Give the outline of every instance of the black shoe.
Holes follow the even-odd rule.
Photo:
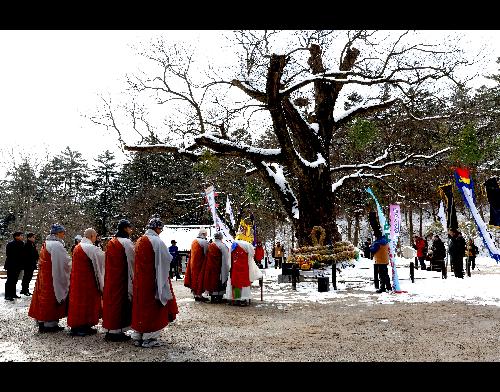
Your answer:
[[[24,292],[25,291],[21,291],[20,294],[22,294],[26,296],[30,296],[33,294],[28,291]]]
[[[73,336],[82,336],[80,337],[96,334],[97,332],[97,330],[89,327],[90,328],[72,328],[70,332],[70,335]]]
[[[60,332],[60,331],[64,330],[64,327],[58,325],[53,327],[45,327],[42,322],[40,325],[39,323],[39,332],[42,333]]]
[[[104,339],[107,341],[114,342],[124,342],[130,340],[131,338],[130,336],[123,333],[124,332],[118,333],[111,333],[107,332]]]
[[[21,296],[18,296],[17,294],[12,298],[21,298]]]
[[[5,297],[5,300],[10,301],[14,301],[14,298],[12,297]]]
[[[195,297],[195,301],[204,302],[208,302],[209,300],[208,298],[201,296],[199,297]]]
[[[386,290],[384,289],[380,289],[375,291],[377,292],[375,293],[379,293],[386,292]]]

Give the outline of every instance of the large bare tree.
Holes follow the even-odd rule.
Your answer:
[[[341,238],[336,222],[338,209],[335,192],[359,179],[390,180],[391,168],[417,164],[423,160],[430,160],[448,150],[424,146],[420,152],[399,140],[381,140],[377,147],[365,152],[366,162],[346,162],[342,146],[345,129],[361,118],[381,119],[387,111],[402,113],[406,121],[420,120],[413,111],[415,99],[422,90],[437,92],[437,85],[445,80],[458,83],[453,72],[467,61],[459,49],[437,42],[425,44],[411,32],[325,31],[234,31],[233,48],[225,48],[222,55],[234,56],[240,67],[218,69],[207,64],[204,72],[186,45],[169,45],[166,40],[157,40],[141,52],[157,68],[127,79],[135,100],[125,108],[131,119],[127,126],[139,135],[155,133],[167,143],[153,145],[127,144],[123,139],[126,126],[118,124],[116,107],[104,98],[103,110],[90,119],[117,131],[126,150],[146,153],[169,152],[189,157],[196,160],[209,151],[213,154],[232,157],[239,166],[245,167],[247,175],[260,175],[282,205],[293,225],[300,245],[307,243],[312,226],[320,225],[326,229],[328,240],[337,241]],[[170,104],[167,121],[154,129],[151,119],[157,107],[136,105],[140,96],[152,98],[162,107]],[[254,135],[268,133],[269,144],[260,147],[233,135],[241,135],[238,130]],[[346,98],[358,93],[355,103],[345,110]]]

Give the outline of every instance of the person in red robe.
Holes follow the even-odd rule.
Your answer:
[[[203,283],[203,288],[208,291],[211,298],[211,303],[221,303],[225,292],[229,271],[229,251],[226,245],[222,242],[223,236],[222,232],[218,232],[214,234],[214,241],[209,244],[207,252],[206,263],[204,270]]]
[[[131,326],[133,284],[134,262],[134,245],[129,238],[133,230],[128,220],[122,219],[118,224],[117,231],[114,237],[107,244],[105,254],[105,271],[103,297],[103,308],[102,327],[108,330],[105,336],[105,341],[126,341],[130,339],[130,336],[123,333]]]
[[[39,332],[58,332],[65,328],[58,325],[59,319],[66,317],[67,313],[67,299],[70,283],[71,260],[65,248],[63,239],[65,235],[65,231],[64,227],[58,224],[54,224],[51,228],[50,234],[42,246],[39,256],[39,260],[38,273],[28,315],[36,320],[39,328]]]
[[[207,233],[207,229],[200,229],[197,238],[192,242],[190,256],[186,269],[184,280],[184,286],[190,288],[194,297],[195,301],[206,302],[210,300],[202,295],[206,291],[203,286],[204,272],[206,261],[206,257],[208,249]]]
[[[249,305],[252,297],[251,290],[251,282],[263,277],[262,272],[259,270],[254,261],[254,247],[249,243],[243,240],[239,240],[241,234],[238,234],[232,244],[231,251],[231,258],[230,277],[229,275],[226,291],[226,298],[230,304],[245,306]]]
[[[256,245],[255,250],[254,259],[258,267],[262,269],[263,268],[262,261],[264,257],[264,249],[261,241],[258,241]]]
[[[68,314],[67,324],[71,329],[71,336],[85,336],[97,333],[97,330],[91,327],[97,325],[102,314],[102,295],[104,280],[104,264],[105,254],[100,248],[94,245],[97,238],[97,233],[94,229],[90,228],[84,231],[84,236],[80,242],[74,249],[72,259],[72,267],[70,284]]]
[[[131,326],[134,331],[132,337],[136,346],[147,348],[162,345],[158,340],[162,329],[175,320],[178,309],[169,274],[172,257],[169,252],[167,246],[159,237],[164,225],[159,218],[155,217],[149,221],[145,234],[136,241],[132,304],[132,321]]]

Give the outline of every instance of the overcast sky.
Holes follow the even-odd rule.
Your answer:
[[[104,129],[95,126],[81,116],[82,113],[91,113],[99,104],[99,94],[123,91],[125,74],[137,72],[143,60],[131,47],[161,34],[189,40],[209,55],[211,49],[225,44],[216,31],[59,31],[31,31],[0,31],[0,108],[1,112],[0,129],[0,162],[9,159],[12,150],[17,158],[24,154],[40,156],[45,151],[55,155],[67,146],[82,152],[88,160],[106,149],[118,151],[116,135],[107,133]],[[489,64],[484,73],[496,72],[495,59],[500,56],[500,31],[469,31],[463,43],[475,51],[482,44],[488,45]],[[476,81],[476,87],[484,83],[484,79]],[[425,33],[433,36],[434,32],[429,31]],[[1,178],[4,170],[0,170]]]

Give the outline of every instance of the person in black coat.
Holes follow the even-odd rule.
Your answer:
[[[459,278],[463,278],[463,258],[465,254],[466,245],[465,240],[457,229],[450,228],[448,232],[450,240],[449,250],[450,260],[451,264],[452,264],[455,277]]]
[[[5,300],[13,301],[16,298],[22,298],[16,294],[16,287],[20,271],[24,268],[24,259],[25,255],[24,250],[23,233],[18,231],[13,233],[14,239],[7,244],[6,249],[6,259],[4,269],[7,270],[7,277],[5,285]]]
[[[372,247],[371,238],[367,238],[367,239],[364,243],[363,249],[364,257],[368,259],[372,259],[373,256],[370,250],[371,245]]]
[[[20,293],[29,296],[33,295],[29,292],[29,285],[33,276],[33,272],[37,267],[38,260],[39,256],[35,243],[35,233],[27,233],[27,239],[25,244],[24,273],[22,283],[22,289]]]
[[[439,266],[441,269],[446,267],[445,266],[446,250],[443,242],[437,234],[433,236],[433,241],[431,247],[431,265],[435,266]]]
[[[178,251],[178,247],[176,246],[176,242],[175,240],[171,240],[171,245],[168,249],[172,257],[172,260],[170,264],[170,275],[171,279],[175,273],[176,280],[182,278],[179,274],[179,267],[181,263],[180,256]]]

